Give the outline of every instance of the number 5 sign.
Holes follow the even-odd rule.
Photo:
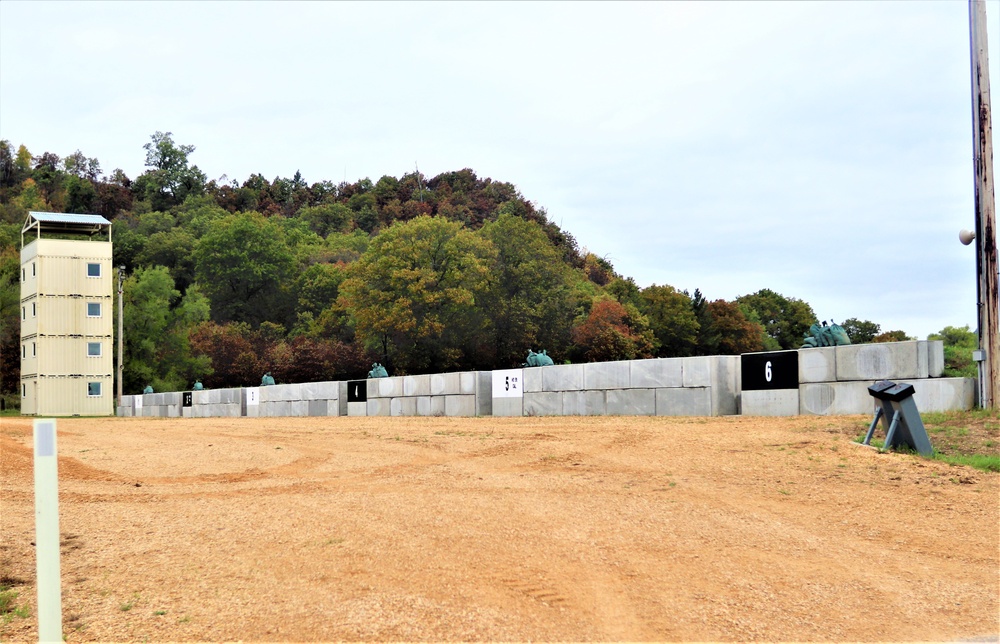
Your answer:
[[[492,398],[518,398],[523,397],[523,369],[512,369],[508,370],[492,371]]]

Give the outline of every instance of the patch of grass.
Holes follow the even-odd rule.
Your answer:
[[[10,622],[15,617],[24,619],[30,616],[30,607],[26,604],[18,605],[16,602],[19,593],[6,584],[0,585],[0,621],[5,624]]]
[[[1000,471],[1000,410],[976,410],[921,413],[921,418],[934,450],[932,458],[952,465],[972,467],[983,471],[994,472]],[[870,420],[860,428],[855,424],[841,428],[840,433],[854,436],[855,442],[861,442],[867,432]],[[870,444],[880,449],[884,449],[884,430],[881,421]],[[908,452],[902,449],[898,452]]]

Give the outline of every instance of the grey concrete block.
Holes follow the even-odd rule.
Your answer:
[[[523,398],[496,398],[492,399],[492,415],[495,417],[518,417],[524,415],[523,402]]]
[[[431,393],[431,375],[426,375],[405,376],[403,379],[403,388],[402,395],[407,396],[429,396]]]
[[[283,400],[271,402],[269,406],[270,408],[270,416],[277,417],[286,417],[291,416],[291,401]]]
[[[312,417],[327,416],[328,414],[328,409],[329,401],[312,399],[307,401],[308,409],[308,416]]]
[[[121,403],[119,407],[133,408],[134,404],[134,396],[129,395],[128,397],[123,395],[121,399]]]
[[[605,392],[608,415],[627,415],[632,416],[655,415],[656,411],[656,402],[655,389],[626,389],[620,390],[612,389]]]
[[[233,404],[240,404],[242,399],[242,388],[228,388],[226,389],[217,390],[219,393],[219,403],[232,405]]]
[[[475,395],[477,383],[476,376],[476,372],[462,372],[459,374],[460,378],[460,394],[470,394]]]
[[[587,363],[583,365],[584,377],[583,388],[589,390],[624,389],[630,387],[630,361],[614,361],[608,362]]]
[[[476,415],[482,417],[491,416],[493,412],[492,397],[492,371],[481,371],[476,373],[476,392],[477,408]]]
[[[933,378],[929,379],[910,381],[915,390],[913,398],[920,412],[937,412],[972,409],[975,405],[976,393],[976,380],[971,378]]]
[[[347,416],[367,416],[367,402],[350,402],[346,403],[347,409]],[[346,400],[346,396],[345,396],[340,400]]]
[[[585,389],[584,364],[572,364],[570,365],[556,365],[541,367],[525,368],[526,379],[529,372],[540,369],[542,380],[542,391],[548,392],[571,391],[577,391]]]
[[[191,392],[192,394],[192,405],[197,406],[211,404],[212,401],[211,396],[212,390],[195,390]]]
[[[255,418],[261,416],[261,405],[255,405],[247,406],[246,411],[246,416]]]
[[[523,412],[525,416],[557,416],[562,414],[562,392],[525,392],[523,399]],[[545,367],[536,367],[532,369],[545,369]]]
[[[945,365],[944,360],[944,352],[943,341],[928,341],[928,377],[933,378],[937,378],[942,376]]]
[[[817,347],[798,350],[799,383],[822,383],[836,381],[836,347]]]
[[[339,383],[334,381],[323,381],[323,382],[301,383],[301,395],[303,400],[337,400],[339,397]]]
[[[182,392],[167,392],[159,395],[162,401],[158,405],[173,405],[180,406],[182,403]]]
[[[663,359],[638,360],[632,361],[630,367],[630,386],[637,388],[656,388],[683,387],[683,372],[682,368],[683,358],[668,358]]]
[[[563,392],[562,397],[562,415],[569,416],[584,416],[605,415],[607,411],[605,394],[605,390],[586,390],[588,391],[568,392]]]
[[[696,388],[677,388],[659,388],[655,390],[655,412],[657,416],[712,416],[712,390],[706,387]]]
[[[474,417],[476,414],[476,400],[474,395],[450,395],[445,397],[445,416],[452,417]]]
[[[398,397],[390,399],[390,416],[404,416],[411,417],[417,415],[417,397]]]
[[[741,380],[740,356],[712,356],[710,360],[710,373],[712,408],[711,415],[715,416],[728,415],[734,415],[739,413],[739,399]]]
[[[432,416],[432,398],[429,396],[419,396],[415,397],[416,403],[416,416]]]
[[[700,356],[696,357],[688,357],[682,358],[682,374],[684,387],[706,387],[711,386],[711,367],[710,358],[706,356]]]
[[[869,381],[805,383],[799,387],[799,413],[803,415],[828,415],[873,414],[876,401],[871,397],[867,387],[873,382]]]
[[[542,371],[545,367],[530,367],[523,369],[522,376],[522,385],[524,393],[542,392],[543,388]]]
[[[460,393],[461,389],[461,378],[458,372],[453,373],[437,374],[431,374],[431,394],[435,396],[442,395],[456,395]]]
[[[799,414],[799,389],[783,389],[776,390],[743,391],[741,395],[741,414],[748,416],[794,416]]]
[[[374,398],[368,397],[366,416],[390,416],[390,403],[391,399],[387,398]]]
[[[303,417],[309,415],[309,401],[305,400],[296,400],[292,401],[289,401],[289,416]]]
[[[430,415],[437,417],[446,415],[446,396],[432,396],[430,403]]]
[[[368,393],[369,399],[374,398],[388,398],[397,397],[403,395],[403,377],[386,377],[388,378],[370,379],[369,384]]]
[[[193,417],[193,408],[188,407],[190,408],[182,408],[181,411],[181,416],[184,417]]]
[[[181,407],[179,406],[171,405],[166,407],[166,412],[165,416],[170,417],[181,417]]]
[[[842,346],[836,347],[836,368],[838,381],[854,381],[863,380],[874,381],[884,379],[890,380],[919,378],[923,374],[929,373],[927,362],[927,354],[925,345],[922,362],[919,342],[913,341],[902,342],[880,343]]]

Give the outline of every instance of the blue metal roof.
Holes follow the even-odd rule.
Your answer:
[[[111,225],[111,222],[99,215],[86,214],[41,212],[30,211],[29,216],[39,222],[94,225]]]

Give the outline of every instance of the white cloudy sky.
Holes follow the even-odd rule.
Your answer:
[[[398,3],[138,2],[1,2],[0,7],[0,137],[37,153],[81,151],[134,177],[143,171],[144,145],[154,131],[171,131],[177,143],[196,145],[192,160],[212,178],[246,179],[251,173],[291,177],[298,169],[307,181],[397,177],[418,167],[427,176],[463,168],[514,184],[581,243],[642,285],[667,284],[727,300],[765,287],[809,302],[820,319],[865,318],[921,338],[948,325],[976,325],[974,250],[957,242],[958,229],[974,227],[968,8],[964,1],[941,2]],[[1000,1],[987,2],[993,88],[1000,88]]]

